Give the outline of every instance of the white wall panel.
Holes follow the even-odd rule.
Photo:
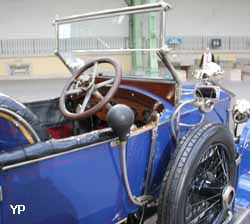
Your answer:
[[[57,13],[60,17],[64,16],[68,16],[74,14],[79,14],[90,11],[107,9],[112,8],[122,7],[126,6],[125,0],[0,0],[0,39],[15,38],[48,38],[54,36],[54,31],[51,23]]]
[[[168,17],[167,26],[168,24],[167,30],[169,34],[178,35],[236,35],[250,35],[250,0],[170,0],[169,2],[173,5],[174,9],[168,13]]]
[[[250,0],[168,0],[175,8],[168,13],[167,32],[170,35],[232,35],[250,35]],[[0,39],[15,38],[46,38],[54,36],[51,22],[55,17],[56,13],[62,16],[110,8],[122,7],[126,5],[124,0],[0,0]]]

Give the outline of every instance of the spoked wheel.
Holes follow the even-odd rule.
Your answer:
[[[229,191],[231,191],[228,197],[229,204],[227,206],[228,210],[229,209],[234,197],[234,189],[230,188],[230,184],[229,179],[230,179],[228,162],[225,154],[226,148],[223,144],[215,144],[210,146],[207,152],[205,152],[199,162],[197,170],[191,182],[191,186],[188,193],[187,197],[185,213],[185,223],[195,224],[196,223],[202,223],[207,224],[211,223],[217,219],[225,216],[224,212],[227,212],[227,209],[224,209],[224,204],[225,206],[227,201],[223,202],[223,195]]]
[[[236,165],[235,161],[236,155],[235,145],[232,137],[229,131],[220,124],[202,124],[189,132],[183,139],[176,151],[168,167],[162,186],[158,216],[158,224],[221,224],[226,220],[228,213],[232,208],[235,194],[236,174]]]

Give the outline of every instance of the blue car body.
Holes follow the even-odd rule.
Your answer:
[[[21,104],[10,99],[6,96],[0,94],[0,224],[114,224],[123,223],[129,215],[137,212],[140,208],[132,203],[128,196],[128,192],[125,187],[121,163],[121,147],[117,137],[111,129],[107,127],[78,135],[59,139],[53,139],[39,138],[40,128],[32,114]],[[142,57],[145,52],[149,54],[145,61],[151,60],[151,68],[147,71],[153,71],[158,65],[158,59],[153,53],[157,54],[163,67],[167,69],[170,75],[163,77],[163,73],[156,77],[157,82],[171,83],[171,89],[167,90],[174,99],[172,104],[166,94],[163,98],[151,91],[130,85],[119,85],[120,89],[132,91],[160,103],[163,107],[159,115],[159,124],[149,122],[130,133],[127,144],[127,159],[126,164],[129,181],[133,195],[138,196],[143,195],[145,188],[153,134],[157,127],[157,138],[154,146],[155,150],[152,165],[152,173],[148,193],[158,199],[163,178],[172,154],[176,149],[176,139],[172,132],[171,119],[178,107],[177,101],[186,103],[194,98],[195,85],[188,85],[181,87],[177,73],[165,57],[169,49],[165,45],[165,28],[166,12],[172,7],[163,1],[156,3],[127,7],[115,10],[108,10],[63,18],[54,20],[56,35],[56,53],[73,75],[78,65],[70,67],[69,62],[60,55],[60,51],[64,52],[66,46],[70,46],[70,50],[78,54],[90,51],[89,53],[116,53],[120,51],[122,56],[127,56],[131,52],[131,58],[137,58],[140,63],[135,67],[143,68]],[[122,49],[111,49],[97,34],[93,42],[102,48],[77,51],[69,38],[65,38],[62,26],[85,21],[114,17],[113,23],[118,22],[118,27],[123,21],[127,21],[124,16],[146,13],[150,13],[150,22],[153,32],[147,32],[148,40],[142,35],[135,41],[134,49],[129,49],[127,45]],[[183,137],[192,126],[204,121],[219,123],[230,129],[232,116],[232,107],[234,96],[223,88],[212,110],[203,116],[199,108],[191,104],[186,105],[181,109],[180,119],[176,124],[189,124],[184,127],[180,126],[179,139]],[[250,209],[250,122],[247,122],[240,139],[236,144],[241,164],[239,162],[237,188],[235,206],[235,214],[240,209]],[[146,39],[150,46],[142,46],[142,39]],[[43,103],[37,102],[38,111],[43,109]],[[157,27],[154,23],[158,17],[162,20],[157,22],[162,27]],[[10,100],[12,107],[12,111],[7,107]],[[51,105],[58,105],[55,101],[50,100]],[[81,48],[81,36],[77,42]],[[138,70],[139,79],[143,71]],[[159,30],[159,37],[155,34],[156,30]],[[151,86],[148,80],[144,85]],[[90,24],[87,29],[94,28]],[[155,11],[160,15],[154,16]],[[85,27],[78,32],[85,31]],[[49,110],[46,115],[50,117]],[[161,46],[156,46],[159,41]]]
[[[42,156],[31,161],[22,162],[2,167],[2,171],[0,175],[0,183],[2,192],[1,213],[1,223],[16,224],[22,223],[29,224],[79,223],[83,224],[98,223],[119,223],[130,214],[135,212],[139,209],[129,201],[124,186],[121,172],[120,147],[117,143],[117,138],[113,137],[104,141],[88,145],[80,148],[76,147],[64,152],[60,152],[49,156]],[[175,149],[176,145],[170,131],[170,119],[175,108],[165,100],[149,92],[135,87],[124,86],[121,88],[128,88],[146,95],[160,101],[165,106],[160,118],[154,160],[150,193],[157,198],[165,171],[171,155]],[[128,140],[127,151],[127,159],[128,175],[132,190],[134,195],[142,195],[144,188],[153,127],[149,125],[141,129],[139,133],[132,133]],[[236,204],[242,207],[250,207],[250,182],[249,168],[250,150],[249,143],[250,123],[248,122],[244,130],[238,146],[239,153],[244,149],[242,162],[239,168],[239,174]],[[229,128],[231,95],[223,90],[220,99],[213,110],[205,116],[205,121],[222,123]],[[1,145],[7,146],[9,153],[15,146],[7,130],[13,130],[12,123],[0,118]],[[181,121],[191,124],[199,122],[201,114],[197,108],[188,104],[182,111]],[[10,205],[25,205],[25,211],[19,215],[14,215]],[[26,147],[27,141],[17,127],[14,134],[19,136],[22,147]],[[191,94],[183,95],[182,101],[190,100],[194,95]],[[181,135],[185,134],[189,128],[182,128]],[[70,139],[56,140],[66,144]],[[191,89],[195,86],[185,86],[185,89]]]

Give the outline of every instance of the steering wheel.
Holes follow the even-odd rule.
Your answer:
[[[94,114],[106,105],[107,105],[118,89],[121,81],[122,73],[121,65],[114,60],[110,58],[99,58],[89,62],[82,67],[69,79],[64,87],[59,100],[59,107],[64,116],[70,119],[75,120],[81,120],[86,118]],[[96,78],[98,75],[98,64],[109,64],[114,68],[115,72],[115,77],[111,77],[111,78],[102,82],[96,84]],[[67,108],[66,103],[66,99],[74,95],[84,95],[82,103],[78,105],[75,112],[70,112]],[[97,98],[99,102],[95,105],[89,107],[91,108],[86,108],[89,102],[93,96]],[[110,86],[111,84],[110,88],[104,97],[98,89],[106,86]],[[93,71],[92,74],[84,74],[90,67],[93,67]]]

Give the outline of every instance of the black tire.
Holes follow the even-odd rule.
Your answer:
[[[225,185],[224,181],[226,178],[231,186],[235,187],[236,183],[237,167],[235,161],[237,155],[234,141],[230,132],[222,124],[208,123],[205,124],[202,124],[190,130],[182,140],[177,148],[170,161],[163,181],[159,200],[158,215],[158,224],[177,224],[200,223],[204,224],[207,223],[221,223],[221,220],[225,218],[226,212],[223,208],[219,211],[217,216],[217,210],[213,210],[208,214],[206,209],[207,220],[202,217],[203,221],[198,220],[193,222],[192,221],[196,219],[187,220],[187,214],[195,214],[193,210],[190,212],[190,207],[194,206],[190,199],[190,195],[193,191],[193,185],[197,179],[195,179],[198,172],[197,170],[201,171],[200,164],[206,167],[206,166],[211,167],[213,163],[216,163],[214,155],[206,154],[209,148],[215,155],[219,150],[223,151],[224,160],[222,158],[224,169],[229,173],[223,172],[224,177],[215,175],[213,177],[213,183],[223,182],[221,188]],[[215,206],[219,209],[222,202],[216,202]],[[204,158],[208,160],[210,158],[212,160],[205,166],[206,160]],[[211,146],[216,145],[216,149],[211,149]],[[208,171],[206,171],[206,178],[209,178]],[[224,147],[222,149],[218,149],[217,145]],[[198,179],[204,177],[201,174]],[[211,202],[213,200],[211,199],[205,203]],[[227,179],[225,174],[225,173],[229,175]],[[208,182],[201,182],[205,185]],[[201,206],[207,206],[207,204],[203,205],[204,201]],[[216,199],[220,200],[219,195]],[[195,210],[196,213],[199,210]]]

